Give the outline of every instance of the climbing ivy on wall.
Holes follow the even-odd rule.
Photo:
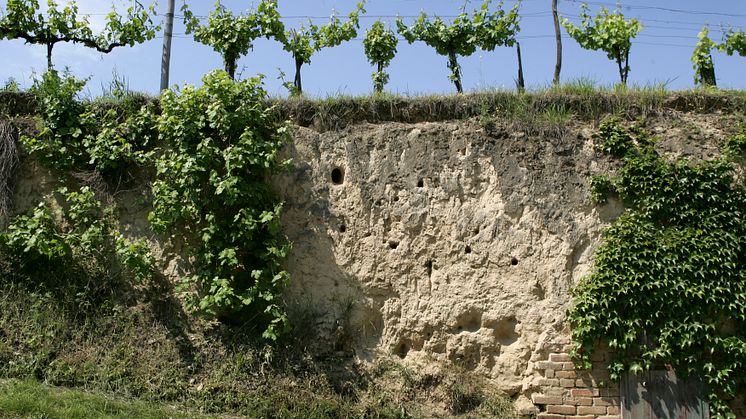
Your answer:
[[[288,328],[287,317],[280,303],[280,295],[290,277],[281,265],[291,248],[280,228],[281,203],[272,195],[266,177],[283,166],[277,154],[286,136],[286,127],[273,121],[272,111],[261,104],[266,95],[259,77],[235,82],[223,71],[206,74],[201,88],[187,86],[179,92],[166,91],[161,99],[162,113],[158,121],[161,140],[169,149],[157,159],[157,179],[153,186],[154,201],[151,221],[154,229],[185,238],[194,255],[193,274],[182,279],[185,289],[195,291],[192,301],[204,312],[228,321],[244,322],[250,319],[265,337],[273,339]]]
[[[609,120],[601,125],[601,150],[622,160],[623,166],[615,177],[594,177],[593,196],[602,202],[610,192],[618,195],[627,209],[604,234],[604,242],[597,252],[595,269],[574,290],[574,304],[569,313],[578,360],[587,364],[597,342],[606,342],[615,355],[609,369],[613,379],[618,379],[623,372],[637,373],[661,364],[672,364],[680,374],[702,377],[709,390],[710,409],[715,414],[728,414],[728,408],[723,399],[739,394],[746,388],[746,187],[742,177],[737,177],[733,160],[742,158],[746,147],[746,129],[726,142],[723,158],[696,163],[685,159],[671,160],[661,156],[654,150],[654,139],[638,128],[625,129],[618,120]]]

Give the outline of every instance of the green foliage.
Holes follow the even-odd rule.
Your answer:
[[[740,133],[727,138],[723,147],[724,151],[724,155],[728,158],[736,160],[743,155],[746,151],[746,125],[743,125]]]
[[[2,87],[0,87],[0,92],[10,92],[17,93],[21,91],[21,88],[19,83],[12,77],[11,77],[7,79]]]
[[[225,71],[234,79],[238,59],[247,54],[252,47],[255,40],[262,37],[282,39],[285,26],[281,23],[276,0],[262,0],[254,12],[236,16],[218,0],[209,16],[206,24],[201,24],[188,8],[185,1],[182,7],[187,34],[193,33],[196,41],[211,47],[223,57]]]
[[[401,18],[397,19],[397,30],[410,44],[416,41],[421,41],[434,48],[439,55],[447,56],[449,60],[448,67],[451,71],[450,80],[453,81],[459,93],[463,92],[461,81],[461,69],[457,59],[458,56],[470,56],[479,48],[489,51],[493,50],[498,46],[511,46],[515,44],[515,36],[519,30],[518,19],[518,3],[508,12],[502,9],[501,2],[494,12],[490,12],[491,0],[485,0],[480,9],[474,11],[470,17],[466,11],[462,11],[449,26],[440,16],[430,21],[424,11],[411,27],[406,27]]]
[[[576,40],[582,48],[592,50],[600,50],[606,52],[608,58],[617,62],[620,77],[622,84],[626,84],[630,69],[629,62],[629,57],[631,46],[631,41],[643,28],[642,24],[634,18],[627,21],[621,11],[617,10],[612,13],[603,6],[595,17],[590,17],[587,4],[583,4],[581,8],[581,23],[579,28],[564,17],[562,22],[569,36]]]
[[[123,238],[114,227],[112,219],[112,208],[102,206],[88,186],[76,191],[69,191],[64,188],[57,191],[64,201],[63,209],[54,212],[47,203],[41,203],[28,214],[21,215],[12,220],[6,232],[0,234],[0,257],[14,267],[12,275],[44,289],[57,290],[61,287],[73,286],[80,304],[99,304],[113,289],[118,280],[133,278],[140,282],[150,277],[153,272],[153,264],[147,244],[142,241],[131,242]]]
[[[82,123],[86,126],[95,126],[98,132],[86,135],[83,144],[89,159],[87,163],[103,173],[109,173],[122,170],[133,165],[144,166],[152,160],[154,146],[159,138],[156,124],[157,114],[156,104],[148,104],[143,106],[133,114],[129,115],[116,108],[93,107],[87,112],[81,114]]]
[[[614,191],[614,186],[611,180],[608,176],[604,175],[593,175],[591,178],[591,201],[596,204],[602,204],[607,202],[609,194]]]
[[[374,87],[374,91],[380,93],[389,80],[389,75],[385,71],[395,56],[397,49],[398,41],[394,32],[384,26],[384,23],[379,20],[375,22],[370,30],[366,31],[366,36],[363,42],[365,54],[369,62],[373,65],[377,66],[377,71],[372,74]]]
[[[569,313],[579,362],[587,364],[597,342],[606,342],[615,354],[609,368],[613,380],[618,379],[623,371],[638,372],[662,364],[672,364],[679,374],[701,377],[709,389],[711,411],[715,414],[727,414],[727,406],[722,400],[743,392],[746,382],[746,252],[746,187],[734,179],[734,165],[723,158],[696,164],[684,159],[672,161],[657,155],[651,141],[641,130],[624,131],[618,120],[610,120],[602,125],[603,150],[622,157],[623,167],[610,183],[628,208],[604,234],[604,242],[597,252],[595,270],[574,289],[574,304]]]
[[[152,17],[155,13],[155,4],[145,9],[137,2],[127,10],[127,16],[123,17],[114,10],[107,15],[104,30],[98,34],[93,33],[87,16],[79,16],[76,1],[71,0],[61,9],[54,0],[49,0],[45,9],[40,8],[39,0],[8,0],[0,18],[0,39],[24,39],[27,43],[43,45],[47,47],[48,68],[52,68],[52,49],[58,42],[68,42],[77,43],[104,53],[109,53],[116,47],[131,46],[153,39],[159,28],[152,23]]]
[[[196,292],[195,301],[201,311],[221,318],[251,322],[265,337],[273,339],[288,328],[287,317],[280,305],[280,295],[289,279],[281,264],[291,248],[280,229],[280,204],[273,196],[266,182],[266,176],[281,167],[277,153],[286,136],[286,127],[277,125],[272,119],[272,109],[266,109],[261,103],[266,95],[258,77],[234,83],[224,72],[211,72],[203,78],[204,86],[198,89],[187,85],[180,93],[166,92],[162,98],[162,114],[159,119],[160,139],[171,148],[157,160],[158,180],[153,184],[154,210],[151,216],[152,227],[159,231],[179,231],[192,247],[195,259],[193,275],[183,279],[185,286],[193,285]]]
[[[329,48],[337,46],[357,36],[357,32],[359,28],[359,13],[365,13],[364,2],[359,2],[355,11],[349,13],[347,21],[343,23],[336,14],[332,15],[328,23],[319,27],[309,20],[308,26],[302,25],[298,28],[285,32],[282,41],[285,50],[291,53],[295,62],[295,74],[294,85],[296,94],[302,94],[301,68],[305,64],[310,64],[312,55],[324,48]]]
[[[710,51],[718,46],[708,37],[709,29],[706,25],[698,35],[699,40],[694,49],[691,59],[695,73],[694,79],[695,83],[704,86],[716,86],[716,81],[714,65]]]
[[[40,79],[35,80],[30,90],[37,98],[37,110],[43,119],[41,131],[34,137],[22,136],[21,140],[31,154],[35,155],[43,165],[59,170],[65,170],[84,165],[87,159],[83,144],[84,130],[80,115],[83,111],[83,106],[78,100],[78,95],[86,84],[86,80],[80,80],[66,72],[62,75],[53,70],[44,73]]]
[[[35,95],[38,104],[37,110],[42,119],[40,132],[35,137],[23,136],[21,140],[29,152],[37,157],[42,164],[60,171],[95,169],[106,175],[123,170],[133,165],[144,165],[150,161],[157,136],[156,117],[157,109],[155,104],[146,104],[123,91],[113,91],[117,103],[102,105],[79,102],[79,95],[86,83],[67,73],[61,75],[54,70],[45,73],[41,79],[35,81],[30,91]]]
[[[729,55],[736,53],[743,57],[746,56],[746,33],[742,30],[737,31],[730,28],[724,35],[724,39],[723,43],[719,47],[719,49],[725,52]]]

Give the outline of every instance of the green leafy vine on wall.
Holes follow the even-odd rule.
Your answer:
[[[147,244],[143,239],[133,240],[124,238],[115,226],[112,207],[104,206],[95,196],[94,192],[86,186],[75,192],[61,187],[56,193],[62,203],[61,208],[56,208],[44,201],[27,213],[14,218],[6,231],[0,234],[0,270],[5,278],[29,281],[32,286],[46,287],[48,291],[72,290],[80,307],[103,303],[122,280],[140,283],[151,277],[154,271],[153,260]]]
[[[277,154],[286,137],[286,125],[275,123],[272,110],[260,104],[266,95],[259,77],[235,82],[224,72],[218,71],[207,74],[200,89],[188,86],[177,92],[165,92],[161,99],[162,113],[159,119],[160,139],[169,149],[157,159],[157,179],[153,186],[154,200],[151,221],[154,229],[184,236],[193,250],[193,274],[183,279],[187,289],[195,290],[194,303],[204,312],[228,320],[244,322],[250,320],[265,337],[273,339],[288,329],[288,319],[279,299],[289,277],[281,265],[291,248],[282,232],[280,225],[281,204],[272,194],[267,181],[268,175],[284,166]]]
[[[746,389],[746,214],[746,184],[737,176],[733,160],[742,157],[746,147],[746,126],[742,133],[729,139],[724,146],[724,157],[697,163],[684,159],[671,160],[660,156],[654,149],[654,139],[640,129],[625,129],[618,120],[609,120],[601,125],[602,151],[622,159],[623,166],[615,177],[593,177],[592,194],[595,201],[602,201],[611,193],[618,194],[627,209],[604,234],[604,242],[597,252],[595,270],[578,285],[574,292],[574,304],[569,313],[578,360],[588,367],[591,353],[599,342],[606,342],[615,355],[608,368],[613,379],[619,379],[623,372],[637,373],[664,364],[672,364],[682,376],[699,376],[709,389],[710,410],[717,415],[729,415],[725,401]]]
[[[64,174],[71,171],[95,170],[103,174],[120,172],[136,165],[154,167],[158,177],[153,184],[153,211],[150,218],[154,231],[176,235],[188,245],[194,268],[182,281],[181,288],[200,311],[227,321],[249,324],[266,338],[275,339],[290,327],[279,297],[290,278],[281,265],[291,248],[280,228],[281,205],[269,188],[267,176],[287,165],[278,159],[278,152],[287,136],[285,125],[276,120],[275,112],[263,103],[267,96],[258,77],[235,83],[223,70],[205,75],[201,88],[187,86],[179,91],[168,91],[163,94],[159,107],[150,102],[128,101],[124,95],[114,104],[80,102],[77,97],[86,83],[67,74],[48,72],[34,86],[40,117],[38,134],[24,136],[23,142],[27,150],[43,164]],[[40,235],[34,242],[39,246],[51,246],[37,263],[65,265],[59,258],[66,255],[68,245],[57,234],[48,210],[42,205],[30,217],[16,220],[19,225],[34,226],[25,229],[29,236]],[[133,270],[135,279],[141,280],[147,276],[138,256],[147,252],[147,246],[141,243],[131,243],[119,237],[114,243],[122,262]],[[8,240],[16,236],[12,226]]]

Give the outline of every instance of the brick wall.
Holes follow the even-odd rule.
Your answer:
[[[591,370],[577,370],[570,357],[566,352],[553,352],[548,354],[545,359],[536,360],[534,369],[542,375],[537,384],[541,391],[532,395],[532,401],[538,410],[537,419],[620,419],[620,395],[619,384],[611,382],[606,367],[606,357],[604,351],[597,351],[594,356]]]

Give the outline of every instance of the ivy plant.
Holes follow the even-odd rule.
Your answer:
[[[714,65],[711,52],[718,45],[709,38],[709,29],[706,25],[698,35],[699,40],[694,49],[691,59],[695,72],[694,80],[696,84],[704,86],[716,86],[716,81]]]
[[[194,16],[185,3],[182,7],[187,34],[192,34],[197,42],[207,45],[220,54],[223,60],[225,72],[234,80],[238,60],[250,51],[255,40],[262,37],[281,39],[285,27],[281,22],[276,0],[262,0],[255,11],[240,15],[235,15],[219,1],[215,2],[215,7],[211,12],[205,24],[201,24],[198,18]]]
[[[160,138],[169,149],[157,160],[157,179],[153,185],[153,211],[150,217],[153,228],[160,232],[170,232],[186,241],[194,262],[192,274],[182,280],[182,289],[189,291],[190,300],[201,312],[227,321],[251,324],[267,338],[274,339],[288,328],[288,320],[280,299],[290,276],[281,266],[291,247],[280,229],[281,203],[274,197],[267,183],[267,176],[284,166],[277,153],[286,138],[286,126],[273,120],[273,110],[262,105],[267,96],[258,77],[235,82],[223,71],[214,71],[204,76],[202,88],[187,86],[178,92],[166,91],[161,99],[162,113],[158,120]]]
[[[410,28],[406,26],[401,18],[397,19],[397,30],[410,44],[416,41],[421,41],[434,48],[438,54],[448,57],[448,67],[451,72],[449,78],[454,84],[458,93],[463,93],[461,68],[458,62],[458,56],[469,56],[476,52],[477,48],[490,51],[501,45],[510,46],[515,45],[515,36],[519,30],[518,17],[518,3],[508,12],[502,9],[502,2],[494,11],[490,11],[491,0],[486,0],[479,10],[475,10],[470,16],[466,11],[462,11],[449,26],[442,18],[438,17],[431,21],[424,11]]]
[[[730,56],[736,53],[743,57],[746,56],[746,31],[730,29],[724,33],[724,38],[723,43],[718,47],[723,51]]]
[[[75,0],[70,0],[64,7],[60,7],[54,0],[48,0],[46,8],[41,8],[38,0],[7,0],[4,11],[0,9],[0,39],[24,39],[26,43],[46,46],[48,70],[52,68],[52,54],[54,46],[61,42],[77,43],[103,53],[110,53],[115,47],[132,46],[154,38],[159,27],[153,23],[152,18],[155,14],[155,5],[145,8],[138,1],[128,8],[126,16],[122,16],[114,10],[107,15],[104,28],[99,34],[94,34],[87,16],[79,16],[79,10]]]
[[[359,2],[355,11],[349,13],[347,21],[343,23],[336,14],[332,14],[329,23],[318,27],[310,20],[307,25],[302,25],[298,28],[286,31],[282,40],[285,50],[291,53],[295,63],[294,94],[303,94],[301,74],[301,69],[304,64],[310,64],[312,55],[324,48],[329,48],[337,46],[357,36],[359,25],[359,14],[365,13],[364,2]]]
[[[582,4],[580,17],[581,21],[580,26],[576,26],[565,17],[562,22],[569,36],[576,40],[582,48],[590,50],[600,50],[605,52],[610,60],[614,60],[617,64],[621,83],[626,85],[630,69],[629,60],[631,41],[643,29],[643,25],[634,18],[627,20],[620,10],[610,11],[603,6],[595,17],[590,16],[587,4]]]
[[[579,363],[590,367],[590,356],[599,342],[605,342],[614,353],[609,366],[611,377],[618,380],[623,372],[635,373],[665,364],[673,365],[681,376],[696,376],[703,380],[709,392],[710,409],[714,415],[729,415],[726,399],[746,390],[746,225],[746,184],[737,178],[731,151],[714,160],[695,163],[681,158],[673,160],[658,154],[654,149],[654,140],[641,129],[627,129],[617,120],[608,120],[601,125],[602,151],[620,158],[623,164],[618,174],[605,180],[598,178],[593,182],[593,194],[598,198],[614,191],[624,203],[627,210],[603,234],[604,242],[597,251],[594,271],[580,282],[574,291],[574,303],[568,314]],[[725,149],[744,152],[746,133],[745,129],[740,135],[728,140]]]
[[[386,28],[383,22],[379,20],[372,25],[371,29],[366,31],[366,36],[363,42],[365,54],[368,60],[371,64],[376,66],[377,70],[372,74],[372,78],[375,92],[379,93],[383,92],[384,86],[389,82],[389,75],[385,70],[396,55],[398,42],[396,35],[392,30]]]

